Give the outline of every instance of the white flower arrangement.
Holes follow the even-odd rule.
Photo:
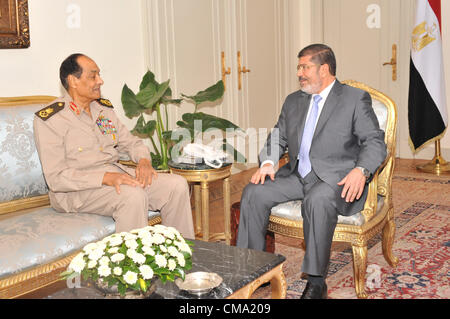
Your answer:
[[[175,228],[159,225],[145,227],[128,232],[117,233],[109,236],[98,242],[87,244],[78,255],[73,258],[66,271],[61,274],[63,279],[72,278],[81,275],[85,281],[89,278],[95,281],[102,280],[110,287],[117,285],[119,293],[124,296],[126,289],[131,289],[146,292],[155,276],[163,282],[174,281],[176,276],[185,279],[185,271],[192,268],[192,249],[193,243],[185,240]]]

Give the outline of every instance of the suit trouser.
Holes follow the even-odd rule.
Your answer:
[[[267,178],[263,185],[248,184],[243,191],[240,208],[240,218],[237,242],[236,246],[260,250],[265,250],[265,237],[267,230],[271,208],[280,203],[292,200],[302,200],[302,207],[303,227],[306,249],[301,271],[313,275],[326,276],[329,263],[332,239],[337,222],[338,213],[336,202],[339,194],[327,184],[319,179],[313,171],[303,178],[296,174],[285,177],[276,177],[274,181]]]
[[[124,185],[120,186],[120,194],[117,193],[114,187],[108,186],[103,186],[100,188],[74,192],[73,197],[69,199],[73,207],[70,211],[75,212],[91,213],[113,217],[116,224],[116,232],[128,231],[135,229],[144,227],[148,225],[148,210],[160,211],[163,225],[175,227],[184,237],[195,239],[192,217],[188,184],[184,178],[178,175],[160,173],[146,189]]]

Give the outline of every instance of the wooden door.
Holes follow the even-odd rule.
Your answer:
[[[241,70],[250,69],[248,73],[238,72],[239,65],[236,66],[237,84],[236,88],[238,95],[239,107],[245,111],[242,122],[247,128],[265,128],[269,129],[273,127],[277,120],[282,99],[277,93],[279,87],[277,69],[279,61],[278,52],[279,35],[275,29],[280,16],[277,12],[277,2],[273,0],[239,0],[236,7],[236,16],[241,18],[236,21],[237,29],[236,50],[234,54],[237,64],[239,52],[241,61]],[[238,86],[241,81],[241,87]]]
[[[397,151],[397,156],[408,158],[413,157],[409,144],[408,120],[407,113],[409,78],[409,58],[412,21],[414,13],[413,0],[323,0],[320,4],[316,8],[316,12],[320,17],[319,9],[323,14],[322,18],[323,32],[323,42],[331,46],[336,54],[337,64],[337,75],[339,80],[353,79],[367,84],[372,87],[381,91],[389,96],[396,102],[398,110]],[[391,62],[393,55],[393,45],[396,45],[397,75],[393,80],[393,66],[385,63]]]

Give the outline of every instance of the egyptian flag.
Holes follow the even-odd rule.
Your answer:
[[[414,28],[412,34],[411,60],[410,65],[410,78],[408,112],[410,140],[414,151],[416,151],[427,142],[438,140],[444,136],[447,125],[447,111],[445,89],[444,69],[441,36],[441,0],[416,0],[416,14]]]

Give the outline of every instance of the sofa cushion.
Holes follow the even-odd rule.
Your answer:
[[[115,232],[115,221],[110,217],[92,214],[76,213],[58,213],[54,209],[47,207],[35,211],[6,219],[0,221],[0,278],[40,265],[54,261],[79,250],[90,242],[99,240]],[[149,219],[158,216],[159,212],[149,211]]]
[[[34,113],[42,107],[41,103],[32,105],[19,107],[0,107],[0,202],[4,202],[17,199],[48,194],[48,189],[44,179],[37,151],[35,145],[33,134],[33,123]]]
[[[282,218],[284,218],[295,221],[302,221],[301,208],[302,200],[293,200],[295,201],[290,201],[279,204],[271,209],[271,215]],[[349,216],[338,215],[338,224],[344,224],[351,225],[360,226],[364,224],[365,220],[364,216],[359,211],[359,213]],[[384,197],[379,196],[377,206],[377,213],[379,213],[383,207],[384,203]]]

